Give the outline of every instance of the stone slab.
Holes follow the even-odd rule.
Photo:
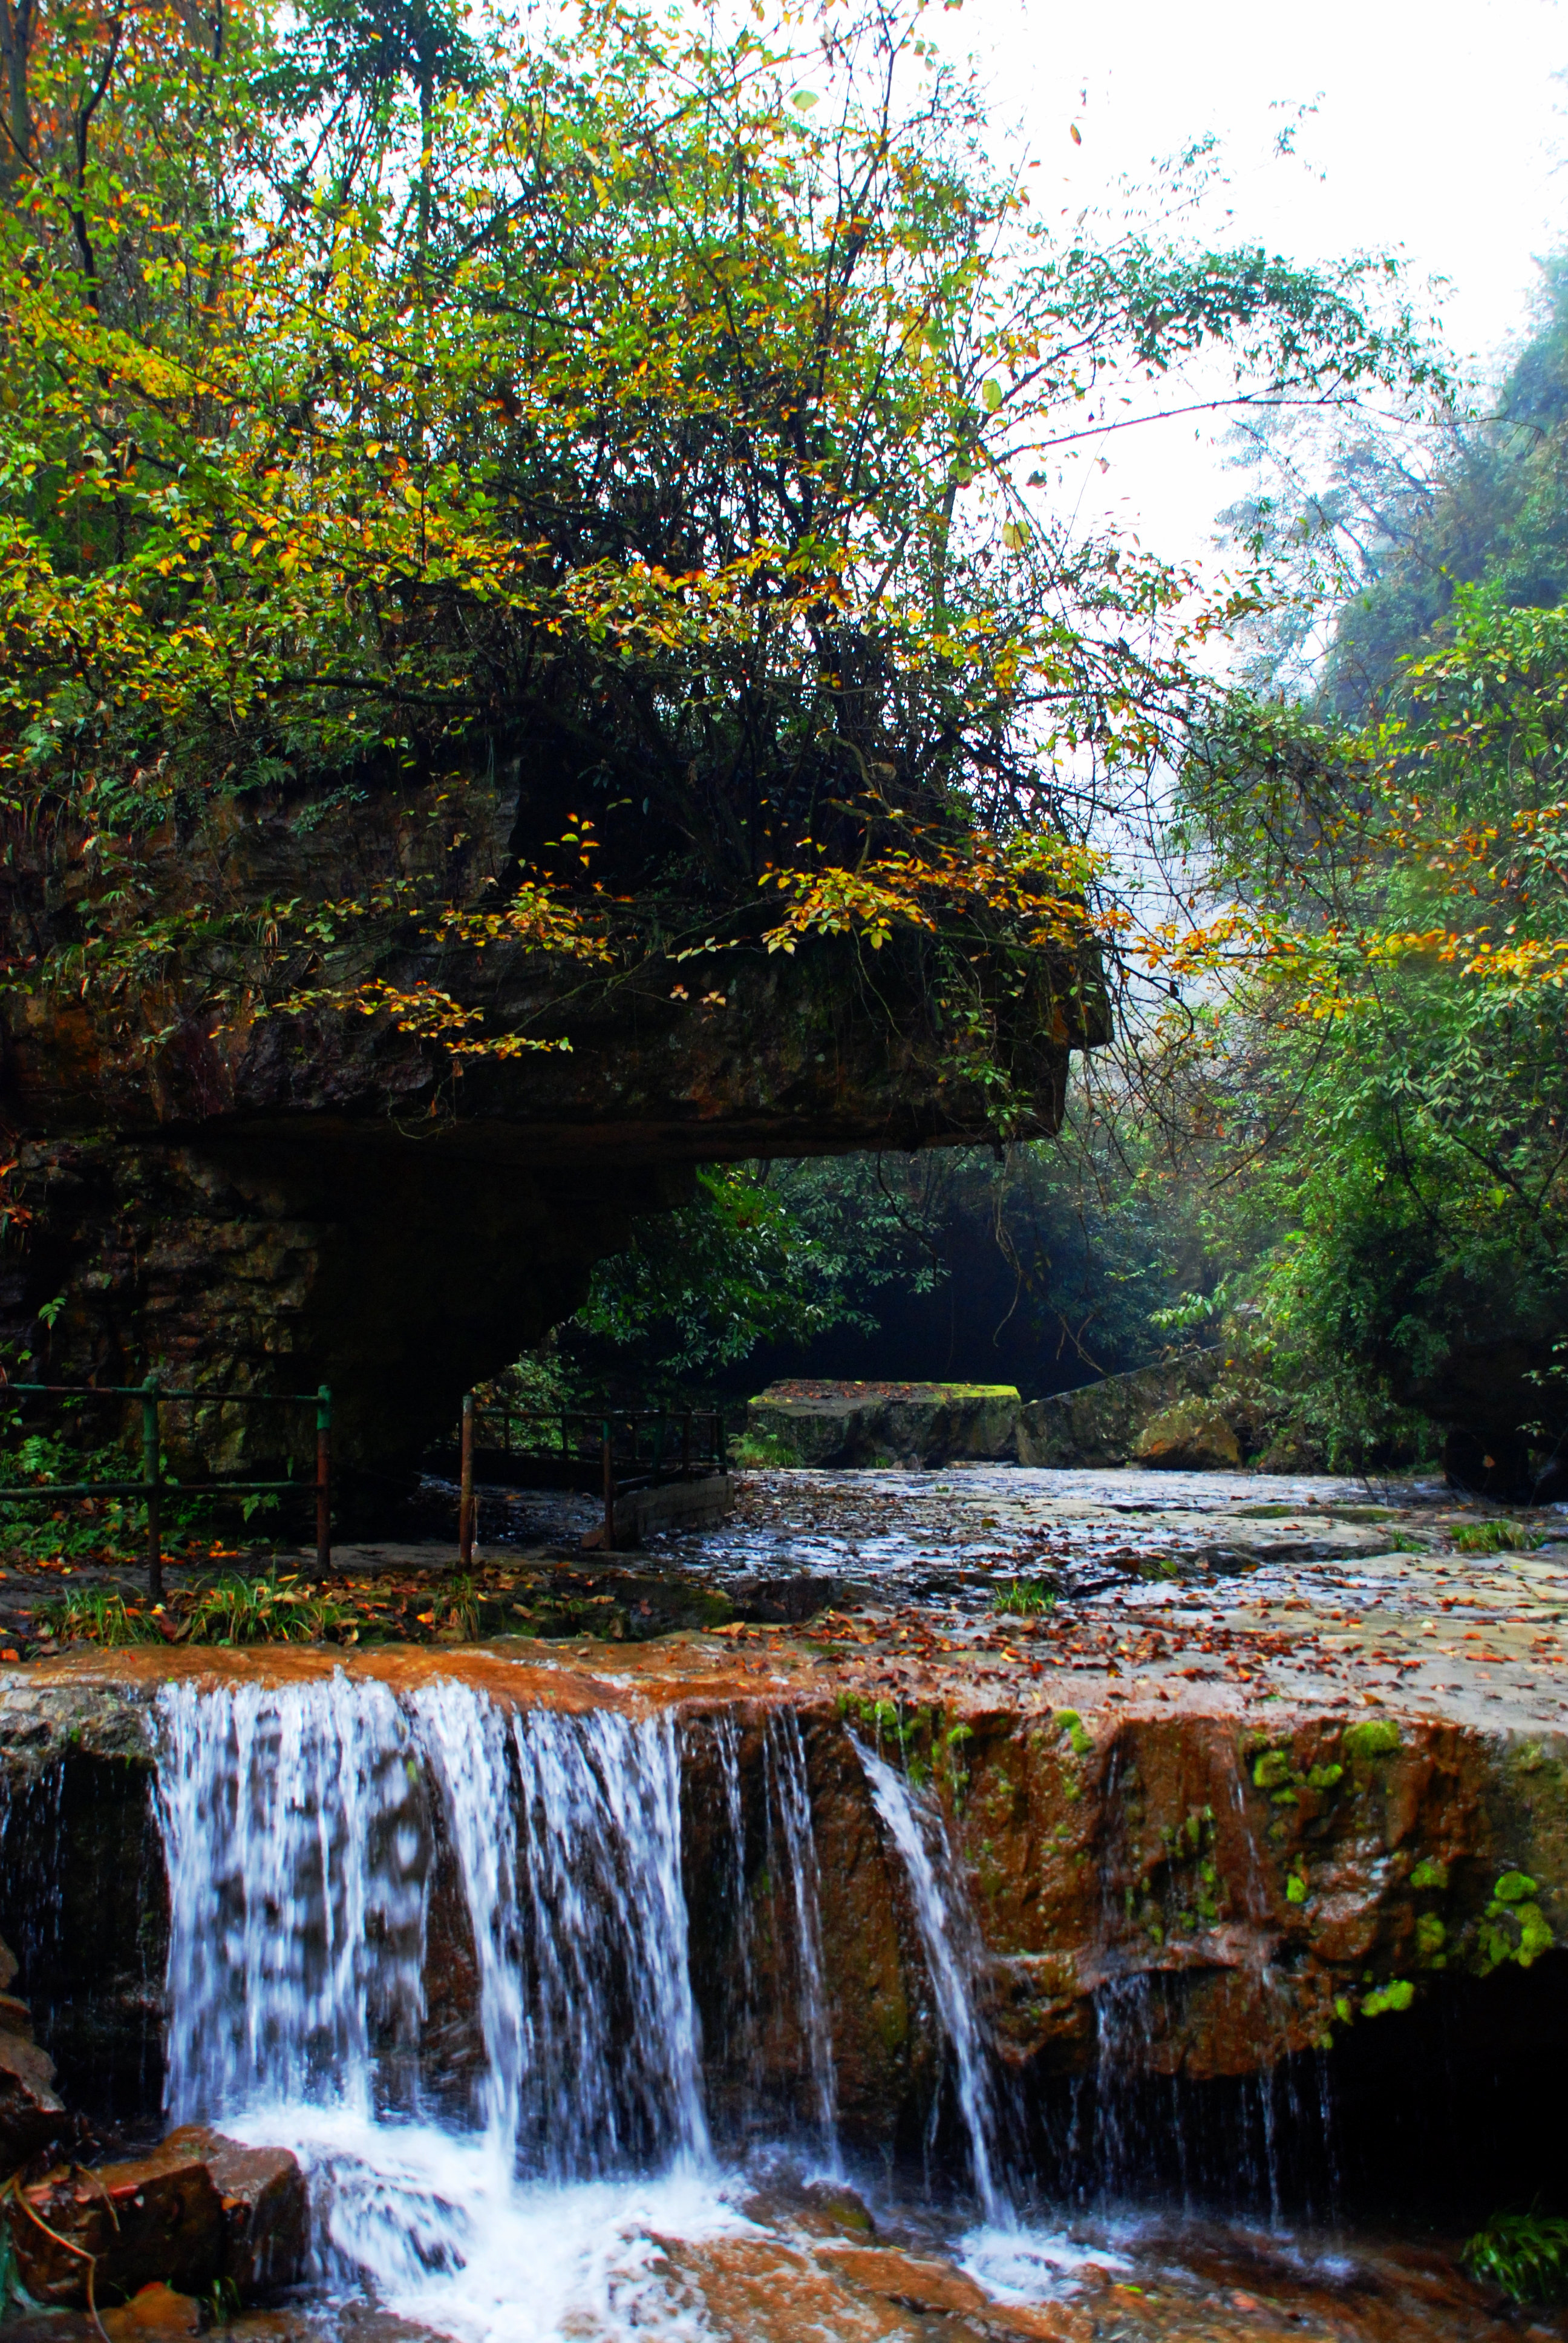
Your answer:
[[[965,1458],[1000,1458],[1015,1453],[1020,1398],[1016,1387],[1010,1385],[793,1381],[774,1385],[749,1402],[747,1440],[780,1463],[855,1465],[905,1462],[933,1465]]]

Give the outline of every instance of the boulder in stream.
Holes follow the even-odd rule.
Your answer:
[[[151,2280],[166,2279],[186,2290],[208,2287],[221,2275],[224,2253],[224,2211],[220,2194],[202,2157],[189,2149],[160,2147],[146,2157],[92,2168],[62,2166],[13,2193],[5,2208],[21,2281],[36,2302],[55,2306],[80,2305],[86,2300],[89,2268],[99,2304],[129,2295]]]
[[[1191,1396],[1161,1410],[1141,1430],[1132,1453],[1140,1464],[1162,1468],[1202,1472],[1240,1468],[1241,1462],[1241,1446],[1234,1427],[1216,1404],[1201,1398]]]
[[[794,1379],[776,1383],[748,1403],[747,1438],[768,1462],[782,1464],[844,1466],[891,1463],[933,1466],[958,1461],[1010,1458],[1015,1453],[1020,1398],[1014,1385]]]
[[[308,2216],[305,2178],[294,2156],[283,2148],[250,2148],[201,2127],[176,2130],[146,2157],[91,2168],[62,2166],[14,2194],[5,2209],[22,2282],[37,2302],[56,2307],[85,2303],[89,2266],[99,2308],[156,2282],[190,2293],[228,2278],[243,2296],[270,2290],[297,2279],[304,2265]]]
[[[291,2284],[302,2275],[308,2240],[308,2197],[303,2171],[295,2155],[282,2147],[248,2147],[208,2128],[192,2125],[171,2133],[163,2144],[164,2151],[186,2150],[202,2157],[222,2199],[225,2232],[223,2273],[246,2298]]]

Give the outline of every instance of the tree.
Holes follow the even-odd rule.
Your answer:
[[[1424,366],[1408,315],[1376,320],[1382,267],[1301,272],[1260,252],[1180,249],[1150,230],[1055,233],[1030,208],[1023,177],[987,162],[974,94],[934,62],[915,9],[748,23],[732,32],[602,4],[541,35],[506,18],[469,25],[420,0],[319,0],[299,18],[191,14],[157,0],[96,15],[23,15],[6,16],[13,134],[0,249],[7,402],[0,413],[0,788],[31,876],[13,890],[12,982],[69,990],[114,1019],[116,1048],[156,1051],[171,998],[206,1026],[296,1011],[386,1013],[454,1053],[529,1046],[441,987],[401,988],[387,969],[410,927],[444,937],[455,965],[498,942],[611,968],[648,950],[790,949],[803,933],[850,932],[869,950],[909,926],[940,938],[960,1044],[984,1056],[990,1030],[973,968],[1091,967],[1095,935],[1118,931],[1094,826],[1108,773],[1147,771],[1181,734],[1194,682],[1181,573],[1111,538],[1075,538],[1050,516],[1040,471],[1120,370],[1156,375],[1198,347],[1231,350],[1238,399],[1347,400],[1369,379],[1419,379]],[[219,836],[226,806],[281,806],[303,822],[358,790],[416,791],[432,845],[396,882],[276,900],[242,883],[195,908],[155,900],[146,842],[165,825]],[[454,860],[467,788],[502,759],[521,769],[518,870],[479,900]]]
[[[1211,916],[1167,926],[1168,966],[1204,1001],[1181,1045],[1203,1111],[1223,1242],[1249,1252],[1267,1331],[1298,1373],[1336,1376],[1425,1405],[1449,1425],[1454,1471],[1507,1493],[1540,1488],[1568,1421],[1563,1378],[1568,1350],[1568,1069],[1562,1043],[1568,970],[1568,620],[1558,418],[1563,328],[1556,310],[1506,387],[1500,420],[1460,439],[1388,535],[1368,579],[1340,608],[1316,700],[1231,693],[1187,768],[1179,836]]]

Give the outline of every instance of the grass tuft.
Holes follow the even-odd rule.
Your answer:
[[[1056,1603],[1055,1589],[1043,1580],[1023,1580],[1015,1578],[1003,1586],[994,1589],[992,1596],[992,1610],[997,1614],[1024,1616],[1038,1616],[1051,1610]]]
[[[1509,1520],[1487,1520],[1456,1529],[1452,1537],[1456,1551],[1468,1554],[1489,1554],[1503,1551],[1531,1552],[1546,1543],[1545,1534]]]
[[[41,1606],[34,1617],[41,1631],[62,1642],[94,1641],[110,1648],[159,1642],[159,1631],[138,1604],[128,1604],[119,1592],[102,1588],[82,1588]]]
[[[1534,2208],[1523,2214],[1497,2214],[1463,2247],[1462,2260],[1473,2278],[1495,2285],[1515,2303],[1553,2304],[1568,2297],[1568,2217],[1543,2214]]]

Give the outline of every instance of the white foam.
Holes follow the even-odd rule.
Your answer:
[[[1134,2267],[1128,2258],[1108,2247],[1073,2239],[1064,2232],[1021,2226],[984,2226],[966,2234],[960,2246],[959,2266],[1000,2303],[1027,2304],[1062,2298],[1076,2291],[1086,2271],[1125,2271]]]
[[[225,2123],[226,2131],[251,2144],[286,2145],[299,2157],[309,2176],[316,2257],[322,2283],[339,2298],[367,2288],[381,2308],[463,2343],[558,2343],[561,2336],[591,2336],[597,2343],[707,2343],[711,2334],[699,2298],[671,2266],[662,2239],[695,2241],[753,2229],[728,2199],[722,2176],[686,2160],[655,2177],[554,2182],[518,2180],[492,2138],[417,2124],[378,2123],[357,2107],[297,2104],[256,2105]]]

